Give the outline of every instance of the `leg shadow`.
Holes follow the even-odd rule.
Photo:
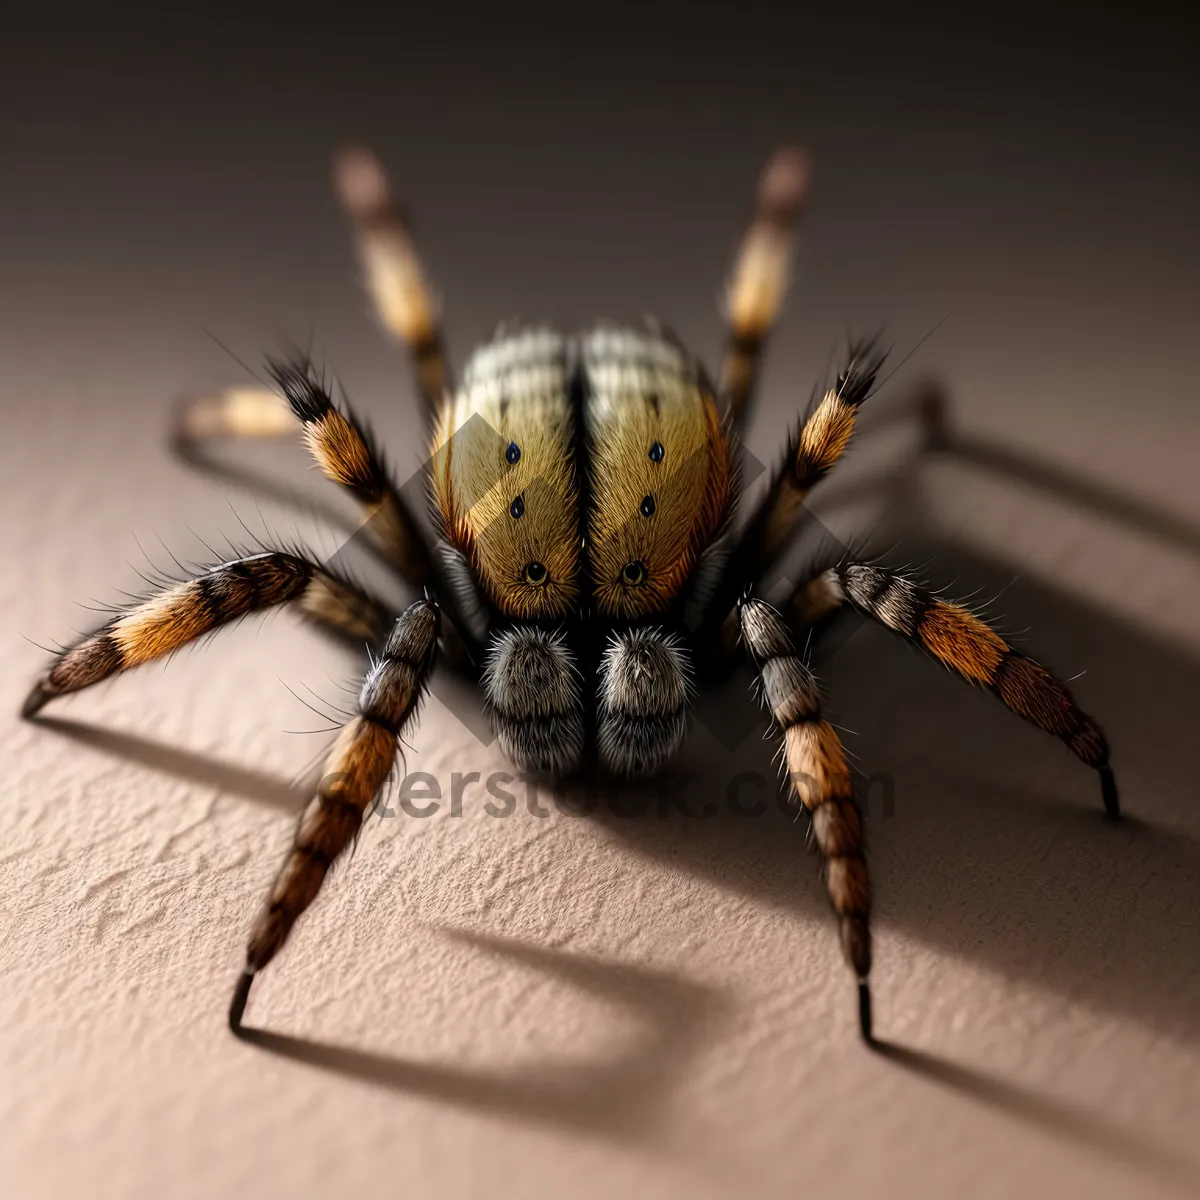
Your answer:
[[[262,471],[224,460],[212,451],[211,446],[180,435],[170,441],[171,452],[185,465],[198,473],[245,490],[251,494],[297,510],[317,519],[353,539],[359,534],[362,521],[355,521],[328,503],[277,479]],[[362,539],[369,546],[369,541]]]
[[[919,1050],[881,1041],[873,1047],[883,1059],[948,1089],[965,1098],[1075,1144],[1096,1155],[1107,1157],[1162,1178],[1165,1182],[1195,1186],[1200,1176],[1200,1164],[1185,1158],[1127,1128],[1103,1118],[1040,1095],[1021,1086]]]
[[[34,724],[77,742],[164,773],[291,814],[298,814],[311,797],[316,779],[290,783],[267,773],[221,761],[206,754],[191,751],[137,735],[85,722],[39,714],[31,719]]]
[[[729,1008],[721,992],[643,966],[607,962],[516,941],[447,928],[448,935],[481,951],[509,959],[524,968],[547,975],[571,987],[622,1005],[641,1017],[643,1027],[623,1050],[594,1063],[539,1063],[497,1070],[418,1062],[363,1050],[321,1043],[246,1026],[240,1036],[258,1048],[301,1063],[387,1089],[409,1093],[515,1120],[565,1128],[627,1143],[652,1144],[669,1110],[672,1095],[712,1025]]]
[[[945,392],[935,383],[928,383],[915,407],[924,426],[924,444],[927,450],[1003,476],[1031,488],[1047,492],[1082,508],[1135,528],[1156,538],[1172,542],[1195,555],[1200,555],[1200,530],[1191,522],[1158,506],[1130,495],[1115,491],[1097,482],[994,440],[976,436],[956,429],[949,416],[951,405]]]

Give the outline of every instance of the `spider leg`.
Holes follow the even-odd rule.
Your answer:
[[[864,850],[862,825],[841,743],[833,727],[822,719],[818,682],[797,653],[788,627],[780,613],[760,599],[749,597],[741,600],[739,611],[743,642],[759,674],[764,700],[782,733],[784,757],[793,798],[810,813],[815,841],[821,855],[826,889],[839,920],[842,949],[858,980],[860,1031],[866,1043],[873,1040],[870,990],[871,944],[869,923],[871,896]]]
[[[309,360],[297,359],[289,362],[271,361],[268,368],[298,422],[307,448],[325,476],[349,492],[361,507],[366,520],[365,532],[410,585],[423,588],[434,577],[433,558],[422,532],[399,491],[369,429],[351,410],[336,407],[324,380],[319,378]]]
[[[250,936],[244,970],[235,989],[229,1012],[229,1026],[236,1035],[242,1031],[242,1018],[253,979],[283,947],[297,919],[314,901],[332,864],[358,834],[364,817],[392,769],[403,729],[414,719],[434,665],[439,629],[439,612],[435,602],[423,599],[412,604],[396,621],[379,659],[365,676],[358,703],[358,714],[344,727],[329,754],[317,793],[300,822],[293,847],[288,852]]]
[[[369,293],[384,326],[407,345],[414,364],[418,385],[431,418],[441,410],[451,384],[435,302],[415,249],[408,223],[391,193],[388,177],[376,156],[364,147],[347,147],[336,157],[334,171],[336,191],[353,227]]]
[[[344,412],[335,405],[324,383],[306,360],[289,363],[273,362],[269,368],[301,426],[306,446],[327,478],[348,490],[360,504],[366,517],[365,531],[410,586],[435,589],[445,610],[447,630],[446,646],[454,665],[460,666],[478,651],[481,637],[486,633],[486,619],[475,584],[454,550],[442,539],[432,546],[398,490],[369,430],[346,405]]]
[[[768,487],[743,529],[734,557],[739,576],[760,580],[790,543],[805,500],[816,485],[830,473],[843,454],[853,434],[859,407],[870,393],[886,355],[869,342],[856,342],[850,346],[846,363],[838,375],[835,384],[790,436],[784,458],[773,474]]]
[[[791,435],[782,462],[777,466],[763,495],[725,555],[720,574],[695,622],[701,645],[726,645],[729,631],[737,628],[732,612],[740,590],[760,584],[794,538],[805,501],[812,489],[832,470],[841,457],[855,429],[858,408],[869,395],[885,357],[870,341],[851,344],[846,362],[838,374],[836,382]]]
[[[251,557],[221,563],[184,582],[174,584],[117,615],[97,631],[82,638],[57,656],[26,698],[21,715],[32,718],[51,698],[80,690],[126,670],[164,656],[220,626],[257,611],[290,602],[307,617],[342,634],[377,644],[385,637],[393,617],[386,607],[346,580],[298,554],[270,550]]]
[[[216,393],[190,397],[177,407],[169,443],[172,452],[190,468],[245,489],[279,503],[304,510],[351,537],[358,532],[359,524],[341,512],[328,506],[299,489],[255,469],[226,460],[213,453],[212,443],[237,439],[294,437],[300,427],[286,399],[275,392],[258,386],[232,386]],[[386,556],[376,543],[369,548],[386,561]]]
[[[175,436],[176,445],[185,452],[193,445],[211,438],[229,437],[264,438],[292,435],[297,429],[296,419],[286,399],[264,387],[244,385],[230,387],[212,395],[201,396],[187,403],[178,414]]]
[[[744,237],[730,278],[726,303],[727,335],[719,386],[723,415],[732,430],[741,429],[747,421],[764,345],[777,316],[787,286],[794,224],[807,200],[810,170],[808,158],[801,150],[788,147],[777,152],[766,165],[759,180],[754,217]]]
[[[172,443],[187,462],[213,469],[198,449],[208,439],[227,437],[277,437],[300,432],[311,455],[326,477],[348,491],[360,505],[365,518],[365,533],[373,548],[412,586],[420,588],[433,577],[432,557],[420,528],[400,494],[367,426],[345,405],[345,412],[336,407],[327,387],[306,358],[268,362],[268,371],[280,394],[252,387],[231,388],[190,402],[180,411]]]
[[[1065,685],[1037,662],[1014,649],[987,624],[965,606],[942,600],[900,571],[859,563],[849,564],[826,571],[798,590],[789,607],[790,615],[806,624],[816,620],[845,602],[915,644],[968,682],[982,685],[994,693],[1006,707],[1034,725],[1061,739],[1078,758],[1098,772],[1105,811],[1114,820],[1121,815],[1116,780],[1109,762],[1109,745],[1099,725],[1080,708]]]
[[[687,708],[691,686],[691,666],[686,651],[677,638],[659,628],[640,627],[613,635],[603,656],[599,671],[597,746],[601,763],[615,774],[632,777],[652,776],[672,759],[682,745],[687,731]]]
[[[521,768],[562,776],[577,767],[584,749],[584,730],[580,672],[562,633],[531,625],[516,625],[492,637],[485,657],[482,683],[493,728],[506,756]]]
[[[268,362],[268,370],[282,395],[250,389],[233,389],[197,401],[183,411],[174,444],[188,461],[209,466],[194,453],[200,439],[213,436],[271,436],[300,429],[306,446],[325,476],[351,494],[366,518],[362,528],[370,544],[410,587],[422,589],[434,586],[446,608],[446,648],[453,665],[462,666],[475,655],[486,626],[469,572],[465,572],[448,545],[439,540],[433,547],[399,490],[369,428],[346,405],[336,406],[328,388],[306,358]]]

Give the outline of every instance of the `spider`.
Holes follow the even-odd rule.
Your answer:
[[[754,212],[735,260],[726,302],[726,346],[717,384],[675,336],[652,319],[637,328],[603,322],[570,337],[545,326],[501,325],[452,382],[431,291],[383,167],[369,150],[352,146],[335,155],[334,177],[381,324],[408,347],[431,430],[427,479],[434,533],[426,533],[391,477],[369,431],[302,356],[266,360],[276,390],[229,390],[183,411],[182,438],[299,432],[322,471],[361,504],[368,536],[402,580],[424,594],[398,615],[335,569],[300,551],[277,549],[217,563],[136,603],[60,653],[32,688],[22,713],[164,655],[237,618],[281,604],[368,643],[374,650],[356,707],[327,756],[325,771],[253,929],[228,1016],[238,1034],[254,977],[277,955],[338,857],[353,841],[393,767],[402,736],[413,727],[437,657],[473,676],[503,751],[521,768],[560,779],[582,772],[644,778],[661,770],[682,747],[695,679],[746,653],[781,744],[792,804],[808,815],[846,959],[857,981],[860,1034],[872,1044],[870,895],[860,815],[840,737],[822,715],[819,686],[799,647],[836,610],[846,605],[912,642],[958,676],[989,689],[1013,712],[1058,738],[1100,775],[1104,808],[1115,819],[1120,809],[1105,736],[1056,677],[1011,646],[968,608],[937,597],[903,571],[846,559],[805,579],[775,608],[755,592],[793,539],[807,495],[838,463],[886,357],[869,341],[852,344],[831,388],[817,392],[748,519],[738,522],[740,433],[747,422],[763,350],[787,286],[794,228],[809,195],[809,159],[795,147],[776,152],[760,175]]]

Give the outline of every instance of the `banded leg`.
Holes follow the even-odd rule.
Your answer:
[[[760,599],[749,598],[740,604],[740,621],[743,641],[759,673],[765,702],[782,732],[784,757],[793,795],[810,814],[816,844],[822,857],[826,888],[839,921],[843,953],[858,979],[860,1030],[865,1041],[872,1041],[871,1001],[868,978],[872,964],[869,921],[871,897],[860,815],[853,798],[851,778],[837,733],[821,716],[819,692],[815,678],[797,654],[788,627],[779,613]]]
[[[359,532],[360,523],[303,490],[254,467],[244,465],[218,451],[219,443],[252,439],[294,439],[301,428],[287,400],[275,391],[250,385],[230,387],[214,393],[195,396],[177,406],[170,441],[170,450],[192,469],[281,504],[307,511],[352,539]],[[388,555],[373,541],[370,548],[387,562]]]
[[[990,689],[1006,707],[1034,725],[1061,739],[1076,756],[1099,773],[1104,806],[1110,818],[1120,817],[1119,799],[1106,738],[1098,724],[1082,711],[1065,685],[1037,662],[1017,651],[965,606],[942,600],[898,571],[865,564],[852,564],[825,572],[803,588],[792,610],[815,619],[847,600],[861,612],[914,643],[963,679]]]
[[[212,469],[212,465],[198,455],[201,443],[217,437],[279,437],[300,431],[310,453],[327,478],[349,491],[363,508],[368,536],[388,561],[414,586],[424,586],[432,576],[431,556],[421,531],[398,491],[368,429],[350,412],[341,412],[308,361],[300,359],[290,362],[268,360],[267,370],[282,395],[252,387],[237,387],[195,400],[181,409],[174,438],[175,449],[189,462]]]
[[[221,436],[274,436],[301,430],[307,448],[326,477],[348,491],[358,502],[366,519],[363,527],[374,548],[413,587],[435,586],[447,607],[444,648],[453,666],[464,667],[478,649],[480,618],[470,608],[478,602],[469,579],[460,579],[444,547],[440,562],[399,491],[369,430],[351,412],[338,410],[323,380],[317,377],[309,361],[298,359],[292,362],[268,361],[268,370],[282,395],[249,388],[233,389],[199,400],[183,410],[174,443],[184,459],[207,470],[231,473],[198,453],[203,439]]]
[[[768,161],[759,181],[754,218],[742,242],[729,284],[726,305],[728,332],[720,379],[723,414],[732,428],[739,429],[746,424],[764,344],[778,314],[787,285],[794,224],[808,197],[810,167],[806,155],[795,148],[784,148]]]
[[[252,980],[282,948],[297,920],[314,901],[330,868],[360,830],[362,821],[392,768],[402,732],[414,719],[434,665],[439,629],[439,613],[434,601],[420,600],[407,609],[395,623],[380,658],[365,676],[358,703],[358,714],[343,729],[326,760],[324,774],[315,797],[300,822],[294,845],[283,863],[249,941],[245,968],[235,990],[229,1014],[230,1029],[239,1034]]]
[[[107,678],[163,656],[213,630],[251,613],[293,602],[302,614],[339,632],[377,644],[385,636],[392,619],[384,607],[344,579],[293,553],[271,551],[213,566],[193,579],[168,587],[117,616],[61,653],[34,685],[23,706],[22,715],[29,719],[54,697],[81,690]]]
[[[340,153],[335,162],[335,186],[342,205],[352,222],[369,292],[383,325],[406,344],[413,360],[419,389],[431,417],[439,414],[451,383],[438,321],[437,308],[412,241],[408,224],[392,196],[386,173],[376,156],[364,147],[350,147]]]
[[[546,772],[556,777],[566,775],[579,764],[584,744],[583,714],[580,672],[562,634],[534,626],[515,626],[494,637],[486,655],[482,680],[493,728],[506,755],[517,765],[532,771]]]
[[[597,746],[601,763],[615,774],[632,777],[652,776],[673,758],[684,741],[687,728],[687,705],[690,689],[690,664],[679,640],[657,628],[640,628],[614,635],[601,660],[599,678]]]
[[[300,424],[306,446],[326,477],[346,490],[359,502],[366,518],[365,531],[407,581],[417,588],[429,583],[435,574],[425,537],[399,493],[369,430],[350,412],[343,412],[335,406],[324,381],[318,378],[310,362],[299,360],[292,362],[270,361],[269,371]]]
[[[869,343],[855,343],[850,346],[847,362],[838,375],[834,386],[792,434],[783,461],[774,473],[769,486],[738,536],[714,591],[700,618],[700,644],[725,646],[737,624],[732,611],[739,592],[759,583],[785,550],[794,535],[804,501],[813,488],[832,470],[842,455],[854,431],[859,406],[868,396],[886,356]]]
[[[789,438],[786,454],[746,525],[735,554],[741,577],[758,579],[770,568],[790,542],[803,504],[814,487],[835,467],[853,435],[859,407],[869,395],[887,354],[868,341],[851,344],[846,363],[829,391]]]

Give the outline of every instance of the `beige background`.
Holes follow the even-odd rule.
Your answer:
[[[862,441],[822,509],[839,535],[862,531],[953,593],[990,601],[997,622],[1066,677],[1109,732],[1129,822],[1104,823],[1095,782],[1064,750],[879,631],[864,629],[819,660],[832,711],[863,771],[894,778],[895,814],[869,813],[877,899],[877,1030],[906,1053],[873,1055],[856,1040],[853,994],[802,829],[781,817],[686,819],[488,817],[479,785],[468,786],[462,815],[375,820],[254,993],[247,1019],[284,1037],[265,1047],[235,1042],[224,1021],[249,922],[290,838],[306,775],[330,739],[306,704],[346,705],[359,660],[279,613],[46,711],[60,723],[22,724],[14,714],[49,645],[100,619],[79,602],[115,603],[150,565],[209,558],[204,541],[299,535],[328,555],[345,535],[313,514],[186,469],[167,452],[170,406],[183,393],[245,378],[205,328],[253,363],[281,331],[327,354],[406,472],[420,459],[405,365],[372,327],[326,187],[325,155],[355,122],[312,119],[325,101],[296,89],[236,119],[158,121],[140,92],[128,124],[85,139],[78,110],[23,129],[3,210],[9,242],[0,297],[4,377],[0,872],[0,1177],[13,1197],[403,1194],[417,1196],[1029,1195],[1148,1196],[1200,1189],[1199,827],[1193,750],[1199,672],[1195,178],[1176,175],[1162,142],[1131,139],[1120,169],[1140,186],[1113,197],[1111,162],[1021,143],[979,114],[979,139],[963,143],[909,112],[885,130],[835,115],[814,131],[823,173],[751,446],[767,462],[840,331],[885,321],[901,352],[951,314],[875,402],[878,412],[899,411],[925,378],[939,381],[964,432],[1015,457],[1007,472],[960,455],[915,459],[905,423]],[[558,179],[555,192],[483,169],[531,100],[518,88],[486,109],[447,97],[445,138],[403,132],[376,139],[406,182],[458,356],[498,317],[659,311],[712,360],[718,329],[713,298],[772,128],[718,130],[728,161],[715,171],[695,154],[636,161],[613,130],[584,127],[569,170],[532,142],[527,161]],[[435,696],[413,738],[406,765],[437,776],[505,768]],[[694,800],[716,800],[740,769],[771,773],[771,749],[752,732],[732,756],[698,728],[687,751]],[[307,471],[298,448],[244,447],[231,456],[351,513]]]

